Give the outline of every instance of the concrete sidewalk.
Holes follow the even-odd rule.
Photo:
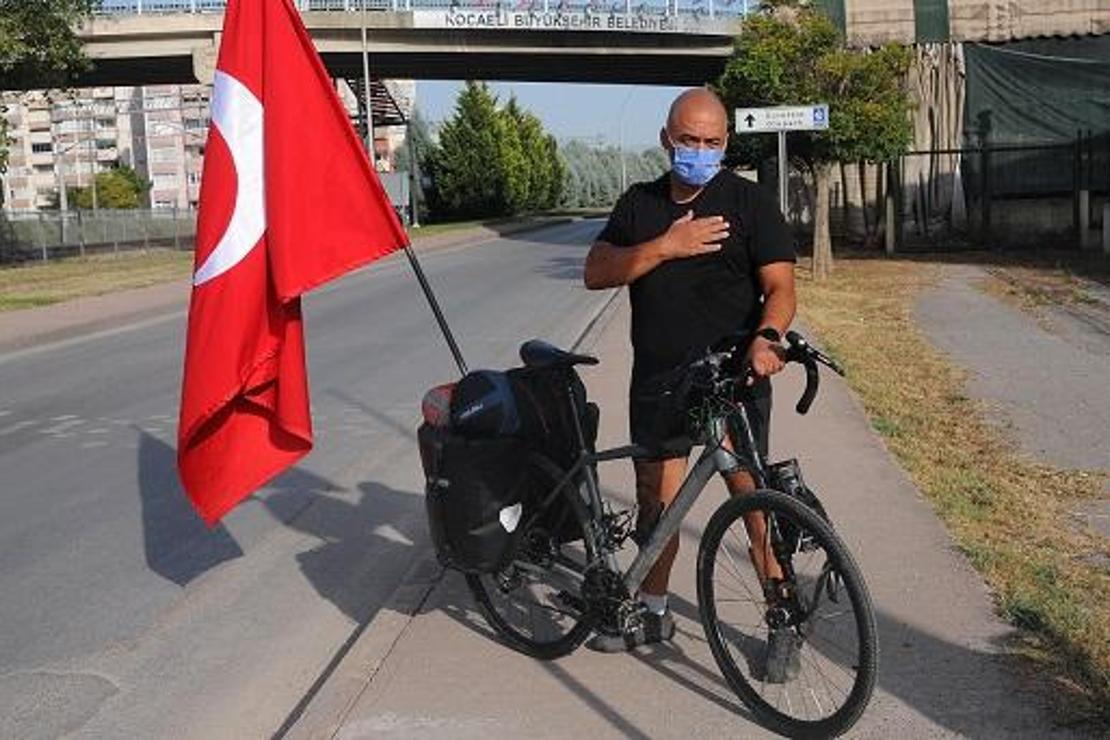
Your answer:
[[[714,482],[685,523],[681,552],[672,579],[672,604],[679,624],[675,643],[622,655],[601,655],[583,648],[562,660],[540,663],[500,645],[478,613],[460,575],[440,572],[430,552],[418,559],[390,608],[379,612],[288,733],[293,738],[470,738],[565,737],[702,738],[767,736],[725,685],[710,655],[697,617],[694,562],[700,530],[725,495],[721,482]],[[994,617],[984,583],[957,552],[937,519],[872,431],[860,407],[840,380],[825,374],[820,397],[807,418],[792,411],[803,382],[796,367],[778,381],[773,441],[778,457],[797,456],[864,571],[877,609],[882,649],[878,685],[870,707],[852,735],[856,737],[1039,737],[1067,735],[1051,725],[1041,696],[1019,676],[1002,649],[1010,630]],[[622,294],[595,328],[584,348],[600,355],[601,365],[583,372],[592,396],[602,407],[601,444],[611,447],[626,440],[626,387],[630,363],[627,298]],[[628,505],[633,491],[630,463],[623,461],[602,466],[602,483],[608,494]]]
[[[156,321],[183,314],[187,309],[192,284],[188,277],[149,286],[86,297],[40,307],[0,313],[0,353],[10,352],[143,321]],[[572,218],[557,217],[497,227],[477,226],[424,237],[418,235],[413,241],[413,247],[420,252],[479,244],[506,236],[569,222]]]

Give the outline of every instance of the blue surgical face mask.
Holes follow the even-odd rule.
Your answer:
[[[705,185],[719,172],[724,153],[722,149],[710,148],[695,148],[680,146],[672,142],[672,169],[677,178],[691,186],[700,187]]]

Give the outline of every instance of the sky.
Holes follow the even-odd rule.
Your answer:
[[[573,83],[498,83],[489,85],[502,102],[515,92],[518,102],[542,120],[548,131],[560,139],[587,138],[618,146],[623,133],[626,148],[637,150],[658,145],[658,134],[671,101],[683,88],[640,85],[604,85]],[[440,121],[452,114],[457,93],[464,83],[453,81],[417,81],[416,105],[427,121]]]

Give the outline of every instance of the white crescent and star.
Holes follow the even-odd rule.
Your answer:
[[[236,195],[232,215],[223,234],[213,250],[194,274],[193,285],[199,286],[223,274],[244,259],[258,244],[266,229],[263,153],[263,106],[254,94],[238,80],[224,72],[216,70],[212,103],[212,121],[226,143],[230,152],[237,179]]]

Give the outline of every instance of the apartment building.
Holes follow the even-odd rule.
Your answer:
[[[199,85],[166,85],[162,86],[93,88],[73,91],[38,91],[0,94],[8,125],[9,147],[8,171],[0,176],[4,208],[15,212],[55,207],[63,182],[68,189],[90,186],[94,175],[117,165],[129,166],[150,183],[149,204],[152,209],[197,207],[210,114],[211,87]],[[375,131],[375,146],[380,171],[391,171],[396,152],[404,145],[404,127],[388,127]],[[411,114],[415,96],[415,84],[411,81],[389,81],[385,85],[405,116]],[[353,117],[358,114],[357,100],[345,82],[336,86]]]
[[[88,90],[79,102],[55,91],[38,91],[21,94],[5,93],[0,101],[6,110],[9,141],[9,161],[3,184],[5,207],[17,210],[31,210],[46,207],[59,192],[63,181],[68,188],[86,186],[95,173],[119,160],[118,120],[115,111],[115,92],[111,87]]]
[[[150,206],[160,208],[196,206],[209,116],[210,88],[198,85],[183,86],[111,87],[66,91],[34,91],[23,93],[4,93],[1,99],[8,125],[9,149],[8,171],[1,177],[4,206],[9,210],[35,210],[52,207],[60,198],[63,182],[67,189],[89,187],[95,174],[119,165],[131,166],[152,185],[149,195]]]

